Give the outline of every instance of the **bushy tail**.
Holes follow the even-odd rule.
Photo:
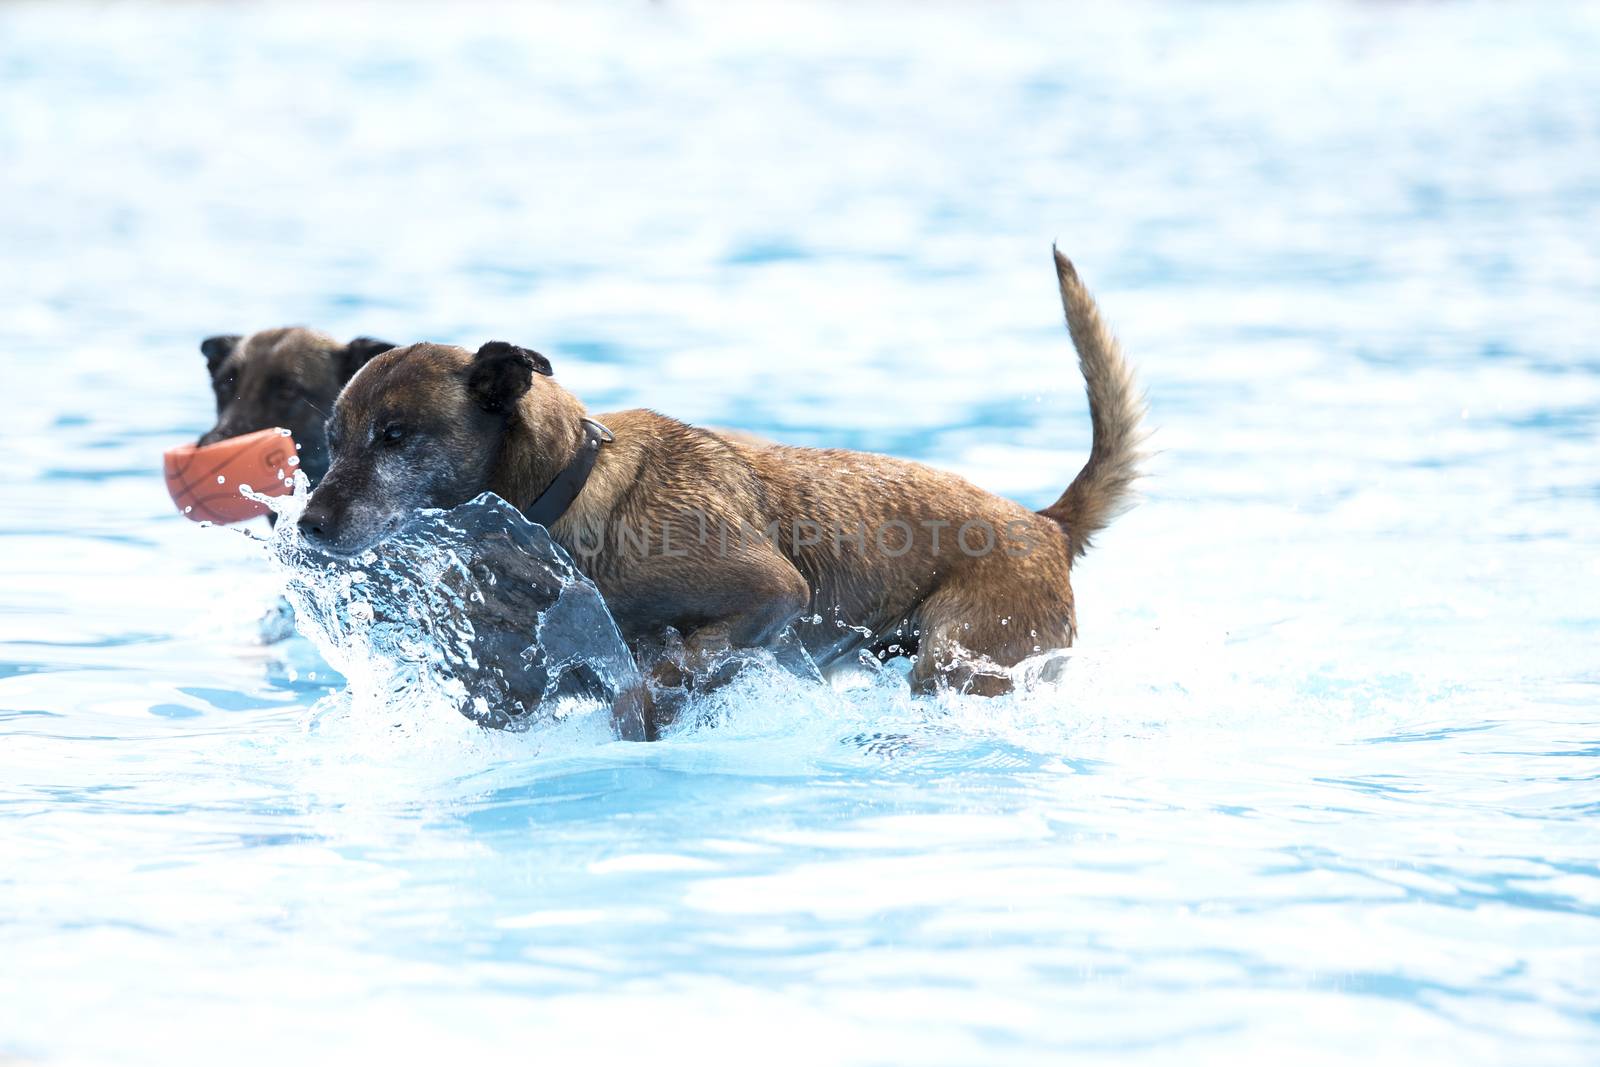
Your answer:
[[[1070,261],[1057,250],[1053,253],[1068,327],[1086,383],[1092,426],[1092,445],[1088,461],[1059,499],[1039,513],[1057,521],[1066,533],[1074,560],[1082,556],[1090,546],[1092,537],[1133,504],[1131,484],[1141,475],[1139,467],[1146,454],[1141,450],[1146,434],[1141,424],[1146,409],[1131,368]]]

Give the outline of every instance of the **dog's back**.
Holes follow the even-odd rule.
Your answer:
[[[1064,576],[1071,557],[1058,524],[1014,502],[988,492],[957,475],[908,460],[878,454],[770,445],[738,448],[764,488],[767,509],[762,522],[776,534],[778,548],[806,578],[814,592],[812,614],[800,620],[799,633],[810,651],[824,661],[885,640],[907,650],[917,647],[918,605],[961,572],[983,572],[996,590],[1002,581],[1025,597],[1036,580],[1049,583],[1051,574]]]

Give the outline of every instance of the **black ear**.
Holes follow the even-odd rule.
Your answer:
[[[341,383],[347,382],[368,362],[375,357],[398,346],[392,343],[368,337],[357,337],[342,348],[335,350],[334,355],[338,364]]]
[[[531,387],[533,373],[549,376],[554,373],[549,361],[537,352],[499,341],[492,341],[483,345],[476,354],[468,374],[467,387],[482,408],[490,413],[505,413],[511,411],[517,402]]]
[[[214,375],[221,363],[231,355],[242,339],[241,335],[215,335],[207,338],[201,342],[200,349],[206,359],[208,370]]]

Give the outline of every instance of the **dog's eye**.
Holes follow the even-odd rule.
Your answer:
[[[381,434],[381,440],[387,444],[396,444],[404,440],[408,434],[408,429],[398,424],[390,424],[384,428]]]

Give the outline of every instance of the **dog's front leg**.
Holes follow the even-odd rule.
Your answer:
[[[652,740],[679,717],[691,695],[703,694],[725,685],[738,675],[743,664],[729,655],[734,649],[771,646],[810,603],[810,586],[785,558],[778,556],[775,561],[747,562],[730,570],[717,570],[715,580],[685,581],[684,573],[657,574],[651,597],[672,596],[685,633],[679,651],[661,647],[648,629],[641,634],[633,649],[641,667],[650,679],[645,737]]]
[[[810,604],[811,590],[808,582],[787,558],[775,550],[764,551],[750,550],[732,556],[713,559],[684,559],[677,566],[659,568],[656,594],[674,597],[677,616],[689,624],[685,628],[686,667],[697,674],[714,664],[715,659],[733,649],[766,647],[774,643]]]
[[[706,590],[705,604],[700,616],[709,620],[686,635],[686,646],[692,655],[710,655],[735,648],[764,647],[772,644],[807,607],[811,596],[810,585],[787,558],[774,551],[736,561],[738,565],[730,570],[719,568],[711,578],[715,588]]]

